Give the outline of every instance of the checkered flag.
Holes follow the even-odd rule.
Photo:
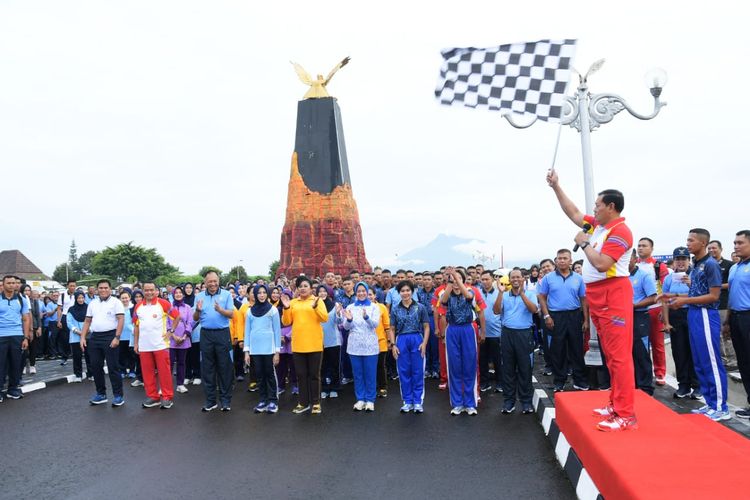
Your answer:
[[[546,121],[559,121],[576,46],[576,39],[546,40],[529,43],[518,43],[489,48],[453,48],[442,51],[443,61],[438,85],[434,93],[443,105],[462,104],[472,108],[481,107],[499,111],[503,114],[516,113],[522,114],[527,113]]]

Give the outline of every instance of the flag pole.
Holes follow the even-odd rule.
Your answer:
[[[557,157],[559,146],[561,135],[562,125],[562,121],[561,119],[558,129],[557,135],[551,167],[550,170],[552,173],[555,169],[556,159]]]

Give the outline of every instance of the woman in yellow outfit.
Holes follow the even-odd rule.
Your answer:
[[[377,381],[378,397],[383,398],[387,397],[387,380],[385,363],[386,355],[388,348],[387,333],[390,329],[390,319],[387,307],[383,304],[377,302],[376,295],[373,288],[368,289],[368,297],[372,303],[377,304],[380,311],[380,321],[376,329],[379,343],[379,353],[377,369]]]
[[[292,411],[297,414],[304,413],[312,408],[312,414],[318,414],[322,411],[320,403],[321,381],[321,368],[323,348],[323,331],[322,324],[328,320],[328,314],[324,302],[312,295],[312,282],[306,276],[301,276],[296,279],[297,298],[291,300],[283,293],[281,297],[283,307],[282,326],[292,326],[292,353],[299,386],[299,403]]]

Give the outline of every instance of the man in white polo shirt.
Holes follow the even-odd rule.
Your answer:
[[[93,405],[100,405],[107,402],[106,387],[103,368],[105,359],[108,367],[108,371],[113,394],[112,406],[118,407],[124,404],[122,385],[119,364],[119,340],[123,328],[125,311],[121,301],[112,297],[111,283],[107,279],[102,279],[97,283],[98,297],[88,305],[80,342],[82,350],[89,349],[89,357],[97,391],[89,402]],[[87,336],[90,332],[90,338],[87,342]]]
[[[173,407],[173,387],[169,351],[171,334],[176,328],[180,320],[179,312],[165,299],[158,297],[156,285],[152,282],[144,282],[143,287],[144,299],[134,308],[134,348],[140,360],[147,399],[141,404],[145,408],[160,406],[163,410]],[[171,328],[167,328],[167,317],[172,318],[173,324]],[[161,399],[156,382],[157,374],[161,391]]]

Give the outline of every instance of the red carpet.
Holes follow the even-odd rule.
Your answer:
[[[639,424],[639,430],[610,433],[598,431],[595,426],[599,419],[591,414],[592,409],[606,405],[608,396],[605,392],[568,392],[555,394],[556,422],[602,495],[606,500],[625,499],[642,499],[737,498],[750,494],[750,441],[743,436],[701,415],[681,415],[640,391],[636,391],[636,412]]]

